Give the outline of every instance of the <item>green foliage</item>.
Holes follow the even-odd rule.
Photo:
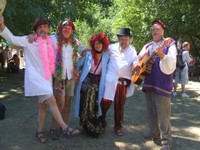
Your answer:
[[[132,43],[139,52],[143,45],[152,39],[150,33],[150,26],[152,21],[157,18],[161,19],[166,23],[167,29],[165,35],[177,39],[180,37],[190,42],[192,47],[192,53],[200,56],[199,48],[200,50],[200,26],[199,22],[200,18],[200,5],[199,0],[184,0],[186,1],[178,0],[100,0],[37,0],[8,0],[4,15],[6,24],[14,34],[21,35],[32,33],[32,25],[36,18],[50,18],[52,25],[52,32],[57,32],[57,27],[59,22],[65,19],[70,19],[75,22],[77,30],[77,36],[86,46],[92,35],[100,31],[105,33],[109,38],[111,42],[116,42],[116,34],[119,30],[120,27],[129,27],[132,31],[133,36]]]

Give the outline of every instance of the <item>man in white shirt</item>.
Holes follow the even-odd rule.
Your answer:
[[[108,70],[106,76],[105,89],[104,98],[101,103],[102,111],[102,116],[100,117],[103,128],[107,127],[106,126],[106,122],[105,120],[106,114],[113,100],[114,102],[114,117],[115,123],[114,130],[117,136],[123,136],[124,134],[122,130],[122,122],[123,118],[124,106],[126,98],[126,96],[130,96],[132,95],[134,90],[134,86],[131,82],[131,78],[133,66],[133,62],[138,59],[137,58],[137,53],[135,49],[130,45],[131,37],[130,29],[128,28],[121,28],[119,34],[117,34],[118,39],[118,43],[113,44],[109,45],[110,59],[108,66]]]
[[[72,98],[74,95],[75,83],[78,79],[79,78],[77,73],[76,67],[79,57],[78,55],[87,49],[75,38],[75,35],[76,31],[74,23],[70,20],[65,20],[60,23],[58,30],[58,33],[54,35],[51,35],[53,45],[56,51],[56,69],[54,75],[54,94],[56,98],[59,109],[62,115],[64,121],[67,123],[70,112],[70,107]],[[52,120],[52,125],[50,131],[50,136],[53,140],[57,140],[58,139],[58,135],[56,129],[56,124],[57,124],[55,119]],[[74,129],[72,133],[72,134],[76,134],[79,133],[79,129]]]

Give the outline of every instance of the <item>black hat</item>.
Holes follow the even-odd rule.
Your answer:
[[[129,28],[120,28],[120,30],[118,34],[116,35],[119,36],[130,36],[131,37],[132,36],[130,32],[131,32]]]

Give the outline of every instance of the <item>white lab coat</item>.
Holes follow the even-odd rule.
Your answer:
[[[109,45],[110,55],[110,59],[106,76],[105,89],[104,98],[107,99],[112,100],[113,102],[114,98],[116,89],[117,88],[118,80],[120,77],[128,79],[132,80],[131,79],[132,72],[133,66],[133,62],[138,60],[136,51],[133,47],[129,46],[123,53],[120,53],[119,47],[119,43],[115,43],[117,44],[113,44]],[[134,84],[131,84],[131,86],[127,88],[127,91],[126,96],[128,97],[132,95],[133,95],[134,89]]]
[[[32,44],[28,42],[27,37],[28,36],[14,36],[6,27],[0,34],[3,38],[15,45],[18,46],[23,47],[24,49],[25,58],[26,62],[25,75],[25,81],[24,85],[25,91],[25,96],[35,96],[51,94],[53,95],[52,84],[51,80],[49,80],[49,81],[45,79],[45,75],[42,61],[40,56],[39,49],[37,43],[37,42],[32,43]]]

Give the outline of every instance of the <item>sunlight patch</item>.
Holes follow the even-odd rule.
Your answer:
[[[183,130],[185,130],[185,131],[193,134],[196,135],[197,138],[200,139],[200,128],[194,127],[190,127]]]
[[[177,120],[181,118],[176,116],[171,116],[171,120]]]
[[[124,150],[127,149],[133,150],[138,149],[141,147],[139,145],[131,144],[123,142],[115,142],[115,144],[118,148],[123,150],[124,148]]]
[[[0,98],[5,98],[7,96],[5,95],[0,95]]]

